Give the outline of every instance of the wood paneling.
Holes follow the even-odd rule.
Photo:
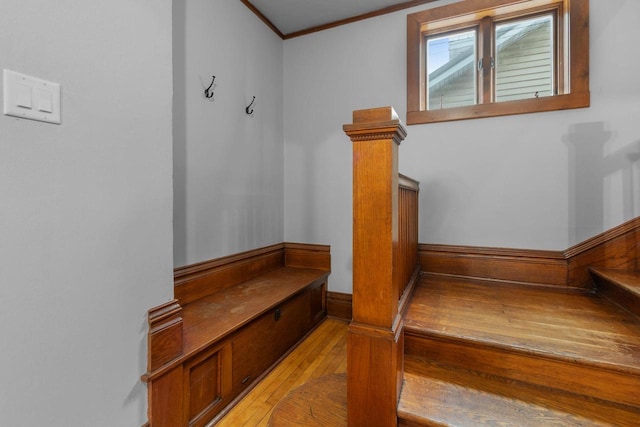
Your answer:
[[[174,292],[175,296],[183,306],[189,303],[264,274],[283,265],[316,269],[326,271],[331,271],[330,247],[326,245],[304,244],[286,242],[232,255],[174,269]]]
[[[472,278],[499,283],[515,283],[542,286],[563,287],[593,290],[594,283],[589,273],[589,267],[598,267],[631,271],[640,270],[640,216],[587,240],[564,251],[551,251],[430,244],[419,244],[420,266],[425,273]]]
[[[183,424],[195,427],[204,427],[216,413],[220,411],[222,407],[229,403],[233,396],[232,391],[231,376],[225,374],[231,371],[231,344],[227,342],[220,346],[212,348],[194,357],[182,366],[184,395],[182,399],[183,403]]]
[[[400,175],[398,186],[398,224],[397,251],[394,269],[395,279],[399,281],[398,285],[403,295],[419,268],[418,246],[419,226],[419,183],[404,176]]]
[[[232,340],[233,350],[233,388],[240,391],[249,386],[270,366],[292,346],[308,332],[311,326],[311,321],[309,313],[310,295],[308,291],[296,296],[284,304],[265,314],[240,331]]]
[[[198,351],[216,341],[221,339],[267,312],[274,310],[282,302],[303,292],[307,289],[320,286],[326,283],[328,273],[317,270],[287,267],[283,267],[251,280],[191,303],[183,308],[184,330],[184,354],[188,355]],[[311,313],[311,308],[307,306],[307,313]]]
[[[498,248],[485,248],[462,246],[420,244],[419,249],[421,267],[424,272],[489,280],[497,282],[505,282],[520,283],[543,286],[566,286],[567,270],[567,263],[562,252]]]
[[[149,346],[148,371],[142,378],[148,383],[150,426],[185,426],[202,427],[208,424],[238,396],[254,385],[274,363],[326,317],[326,289],[331,264],[329,246],[284,243],[176,269],[175,294],[180,297],[149,311]]]
[[[171,370],[148,383],[148,405],[149,425],[152,427],[174,427],[183,425],[184,421],[183,416],[183,404],[181,396],[183,395],[183,378],[182,367],[178,366],[177,368]]]
[[[564,255],[568,262],[568,286],[586,288],[591,288],[593,284],[588,269],[590,267],[608,268],[633,271],[640,270],[639,262],[640,258],[640,217],[639,217],[611,229],[566,250]]]
[[[372,328],[368,326],[363,327],[352,322],[349,328],[347,346],[348,371],[347,377],[348,417],[349,425],[362,426],[395,426],[397,422],[397,404],[399,400],[403,370],[404,337],[402,322],[392,331]]]
[[[331,264],[330,247],[326,245],[316,245],[293,243],[287,243],[284,244],[285,256],[285,265],[291,267],[298,267],[316,269],[329,272],[331,271]]]
[[[194,301],[259,276],[284,265],[284,244],[278,244],[262,248],[183,267],[175,268],[174,273],[174,296],[184,306]]]
[[[149,372],[159,369],[162,366],[181,356],[183,349],[183,329],[181,313],[182,309],[177,300],[173,300],[149,310],[148,315],[149,330],[148,337],[147,368]]]

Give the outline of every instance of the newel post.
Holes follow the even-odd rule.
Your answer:
[[[343,129],[353,142],[353,319],[348,332],[347,351],[348,363],[347,382],[349,426],[384,427],[397,426],[397,408],[403,372],[403,324],[398,308],[401,291],[394,264],[398,250],[398,147],[407,132],[392,107],[374,109],[353,111],[353,124],[344,125]]]

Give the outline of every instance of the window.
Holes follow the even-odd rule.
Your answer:
[[[588,107],[590,102],[588,77],[589,61],[588,20],[588,0],[469,0],[408,15],[407,124],[415,124],[575,108]]]

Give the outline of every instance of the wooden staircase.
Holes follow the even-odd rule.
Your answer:
[[[349,426],[383,427],[396,426],[515,426],[640,426],[640,220],[640,216],[562,252],[418,244],[418,184],[406,188],[408,196],[403,196],[403,184],[398,172],[398,147],[406,135],[406,129],[391,106],[353,112],[353,123],[343,126],[353,145],[353,307],[347,339],[347,416]]]
[[[640,426],[640,272],[590,268],[596,286],[592,291],[498,283],[436,274],[425,274],[417,286],[405,316],[405,351],[403,384],[398,412],[400,426]]]

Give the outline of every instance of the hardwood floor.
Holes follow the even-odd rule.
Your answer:
[[[276,404],[292,390],[301,385],[316,378],[327,375],[346,373],[347,360],[346,355],[346,338],[348,323],[344,321],[333,319],[327,319],[270,373],[215,426],[226,427],[241,427],[267,426],[272,412]]]
[[[617,309],[594,293],[564,292],[547,289],[478,284],[461,280],[424,277],[416,290],[406,316],[405,371],[403,394],[399,409],[401,426],[444,425],[585,426],[637,426],[639,418],[637,396],[640,360],[640,321],[630,313]],[[282,412],[287,420],[311,415],[314,421],[320,418],[317,411],[321,393],[298,387],[304,384],[310,385],[332,376],[338,384],[346,371],[346,348],[347,322],[331,319],[324,322],[216,425],[221,426],[238,426],[315,425],[308,422],[268,425],[277,404],[276,416]],[[290,405],[280,410],[297,392],[304,405]],[[341,426],[346,424],[332,421],[317,425]],[[424,342],[419,333],[430,335]]]

